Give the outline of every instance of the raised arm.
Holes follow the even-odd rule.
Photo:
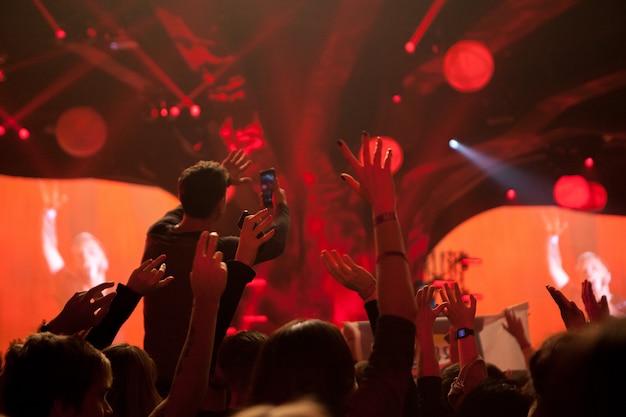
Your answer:
[[[59,193],[58,184],[54,183],[50,191],[43,182],[39,182],[42,194],[44,207],[42,218],[42,248],[50,273],[55,274],[65,267],[65,262],[58,249],[58,244],[56,223],[56,219],[58,210],[64,203],[68,197]]]
[[[347,254],[340,255],[336,250],[327,251],[323,250],[320,255],[321,261],[325,268],[335,280],[345,287],[359,294],[364,303],[364,307],[368,316],[372,333],[375,334],[377,321],[379,316],[379,312],[377,302],[378,297],[376,287],[376,278],[368,271],[359,265]]]
[[[339,141],[340,150],[355,172],[354,176],[343,173],[342,177],[350,187],[360,195],[371,206],[374,228],[374,234],[376,258],[376,273],[378,297],[378,302],[381,315],[392,315],[404,318],[412,322],[415,318],[416,310],[413,287],[402,233],[396,211],[396,193],[391,170],[391,164],[392,156],[391,149],[387,150],[383,161],[382,141],[378,139],[374,155],[370,154],[368,133],[362,133],[361,145],[363,164],[353,155],[343,141]]]
[[[255,260],[255,264],[276,258],[284,252],[286,246],[290,223],[290,212],[287,203],[286,191],[280,185],[278,177],[276,177],[274,191],[274,195],[273,199],[275,206],[273,210],[274,212],[272,216],[273,222],[266,227],[274,231],[274,235],[259,248],[257,256]]]
[[[188,334],[181,353],[170,392],[167,398],[152,412],[150,416],[161,416],[194,417],[199,410],[209,382],[209,371],[213,350],[216,320],[220,297],[226,285],[227,273],[226,265],[222,261],[222,253],[216,250],[218,234],[205,231],[201,235],[197,245],[190,278],[193,294],[193,304]]]
[[[115,292],[103,295],[104,290],[113,286],[114,282],[105,282],[85,291],[76,292],[66,303],[60,313],[53,319],[49,323],[45,323],[41,326],[40,331],[48,331],[52,333],[63,335],[74,335],[88,330],[99,323],[107,315],[112,301],[116,296]]]
[[[406,401],[410,389],[415,387],[411,374],[411,370],[414,357],[415,329],[414,321],[417,311],[403,238],[396,211],[396,194],[390,167],[392,156],[389,149],[382,160],[382,141],[378,139],[374,154],[370,155],[368,134],[363,132],[361,139],[362,163],[352,154],[343,141],[339,141],[340,150],[353,169],[354,175],[342,174],[342,179],[371,206],[373,221],[376,256],[376,274],[379,310],[381,315],[375,332],[373,349],[364,375],[357,391],[351,398],[347,415],[363,417],[385,415],[389,416],[402,415],[412,405]]]
[[[131,273],[126,285],[119,283],[116,289],[117,295],[111,304],[109,310],[100,323],[93,327],[85,339],[98,349],[103,349],[112,343],[120,328],[128,319],[143,296],[166,286],[175,278],[171,276],[164,277],[166,266],[164,262],[166,255],[161,255],[155,259],[149,259],[145,261]]]
[[[566,222],[563,222],[557,217],[550,219],[548,214],[544,213],[543,216],[544,222],[548,233],[547,242],[547,260],[550,274],[557,289],[561,289],[569,282],[570,278],[563,268],[559,245],[559,239],[561,234],[568,226]]]

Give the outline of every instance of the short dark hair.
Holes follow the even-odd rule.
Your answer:
[[[178,191],[180,200],[184,210],[187,215],[194,218],[205,218],[209,217],[221,199],[225,197],[226,189],[230,183],[230,178],[227,170],[219,163],[215,161],[200,161],[185,169],[178,178]]]
[[[263,347],[258,359],[249,395],[249,404],[283,404],[307,396],[311,396],[326,406],[332,415],[344,415],[345,400],[354,388],[355,380],[352,354],[339,328],[328,322],[313,319],[311,320],[296,320],[286,324],[271,335]]]
[[[257,359],[263,346],[268,339],[268,335],[262,332],[253,330],[248,331],[242,330],[233,335],[226,336],[221,343],[217,353],[217,363],[228,385],[235,384],[241,387],[247,387],[251,378],[254,367]]]
[[[62,404],[72,407],[80,413],[87,391],[98,379],[111,373],[108,359],[98,350],[84,340],[70,336],[62,336],[49,333],[39,333],[29,336],[23,346],[14,350],[11,355],[6,357],[4,388],[3,395],[7,414],[13,417],[44,417],[48,416],[56,400],[60,400]]]

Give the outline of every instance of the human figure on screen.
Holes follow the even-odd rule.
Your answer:
[[[58,210],[67,200],[67,196],[59,193],[58,184],[54,183],[49,188],[42,182],[41,187],[44,204],[44,210],[42,218],[42,249],[50,272],[54,275],[53,292],[54,297],[61,307],[76,291],[85,291],[106,281],[106,275],[109,265],[108,259],[98,239],[89,232],[81,232],[74,237],[71,248],[73,262],[69,267],[58,249],[56,219]]]
[[[612,293],[610,288],[611,274],[607,265],[595,252],[585,251],[578,256],[575,270],[579,278],[579,282],[573,282],[563,267],[559,245],[559,238],[568,226],[567,222],[564,222],[557,218],[550,220],[544,215],[547,230],[549,235],[547,245],[547,258],[550,273],[557,289],[561,290],[570,300],[581,299],[581,283],[587,279],[592,285],[593,291],[598,298],[606,296],[611,316],[622,317],[626,316],[626,300],[619,296]]]

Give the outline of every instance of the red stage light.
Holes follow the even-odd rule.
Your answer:
[[[405,51],[410,54],[414,53],[416,44],[410,41],[405,44]]]
[[[0,136],[4,136],[6,132],[6,128],[4,126],[0,125]]]
[[[25,140],[29,138],[30,136],[30,132],[25,128],[20,128],[18,131],[18,135],[21,140]]]
[[[91,107],[83,106],[77,106],[64,111],[59,117],[57,121],[55,131],[57,142],[62,149],[68,154],[80,158],[92,156],[99,152],[105,144],[107,139],[108,131],[106,122],[100,113]]]
[[[194,117],[199,117],[201,112],[201,109],[199,105],[193,104],[195,105],[190,106],[189,111],[191,116]]]
[[[606,190],[602,185],[595,182],[589,182],[581,176],[576,175],[570,176],[563,176],[556,182],[553,190],[554,198],[557,204],[563,207],[582,210],[598,211],[603,209],[607,202],[607,194]]]
[[[493,56],[487,47],[482,43],[475,41],[461,41],[452,46],[447,52],[444,58],[443,67],[443,72],[447,82],[455,89],[462,92],[471,92],[479,90],[488,84],[493,74],[494,66]]]
[[[402,97],[399,95],[394,95],[392,99],[394,103],[400,103],[402,101]]]
[[[55,37],[60,40],[65,39],[66,37],[66,32],[62,29],[57,29],[55,33]]]
[[[506,196],[508,200],[514,200],[516,197],[516,192],[515,190],[511,188],[506,191]]]
[[[585,159],[584,164],[587,168],[592,168],[594,165],[594,159],[590,157],[589,157]]]
[[[392,155],[392,160],[391,169],[392,173],[396,173],[400,168],[403,162],[403,151],[401,147],[393,138],[389,137],[384,137],[380,136],[370,138],[369,145],[371,156],[375,152],[376,144],[376,139],[379,138],[382,140],[383,160],[387,150],[387,149],[391,149]],[[362,163],[363,159],[362,153],[359,153],[359,159]]]
[[[313,185],[315,182],[316,181],[316,177],[314,173],[308,172],[306,172],[302,174],[303,179],[306,185]]]
[[[93,28],[91,27],[86,30],[87,37],[93,38],[97,36],[97,31]]]
[[[608,198],[607,192],[605,188],[601,184],[594,182],[589,182],[590,192],[590,197],[589,204],[587,208],[588,210],[597,211],[604,209],[606,205]]]
[[[172,106],[169,112],[172,117],[178,117],[180,114],[180,108],[177,106]]]
[[[168,116],[168,112],[167,108],[161,108],[160,113],[161,117],[166,117]]]

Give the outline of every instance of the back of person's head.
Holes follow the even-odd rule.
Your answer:
[[[285,325],[272,334],[264,346],[258,359],[249,398],[249,404],[272,404],[277,405],[296,400],[304,396],[311,396],[326,406],[332,415],[342,415],[344,411],[345,401],[355,387],[353,359],[348,346],[339,328],[327,322],[319,320],[310,320],[300,321],[296,320]]]
[[[6,358],[3,395],[7,414],[12,417],[48,417],[54,407],[72,408],[75,413],[80,413],[89,390],[98,382],[107,387],[110,382],[111,374],[109,362],[103,354],[84,340],[70,336],[61,336],[48,333],[37,333],[28,337],[21,348],[13,351]]]
[[[582,380],[585,394],[585,400],[584,404],[586,415],[620,415],[624,409],[624,405],[621,401],[623,397],[625,384],[624,380],[626,373],[626,319],[610,319],[602,324],[597,332],[591,330],[594,340],[588,353],[588,362],[585,367],[587,371]]]
[[[217,355],[217,368],[218,372],[222,377],[226,386],[234,390],[240,390],[245,387],[249,387],[255,364],[263,346],[268,339],[268,335],[259,331],[240,331],[235,334],[226,336],[220,345]],[[246,393],[238,393],[242,396]]]
[[[324,406],[314,401],[306,399],[296,401],[278,406],[264,405],[260,405],[248,408],[241,411],[234,415],[234,417],[330,417]]]
[[[113,374],[113,382],[107,398],[114,411],[114,416],[121,417],[147,417],[154,408],[161,402],[161,398],[157,391],[155,386],[157,375],[156,365],[152,358],[141,348],[124,343],[120,343],[105,348],[103,352],[110,362]]]
[[[489,378],[480,383],[469,392],[460,404],[456,416],[460,417],[526,417],[532,400],[524,396],[519,386],[513,381],[500,378],[495,379]]]
[[[582,412],[582,404],[586,394],[583,381],[586,377],[589,351],[593,337],[588,332],[580,332],[566,331],[547,338],[531,359],[529,367],[537,402],[532,416],[538,417],[569,416],[573,417],[587,415]]]
[[[178,188],[179,198],[186,214],[191,217],[203,219],[209,217],[221,199],[225,197],[226,191],[230,180],[228,172],[222,165],[215,161],[200,161],[182,171],[178,181]]]

